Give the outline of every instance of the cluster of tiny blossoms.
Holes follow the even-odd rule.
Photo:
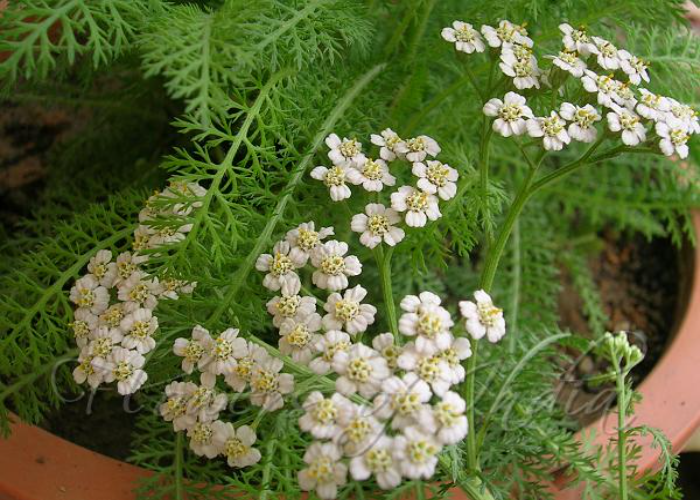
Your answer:
[[[393,247],[405,237],[404,230],[397,226],[404,214],[405,224],[410,227],[421,227],[441,217],[438,201],[451,199],[456,195],[458,174],[457,170],[435,159],[442,149],[435,140],[424,135],[405,140],[401,138],[392,130],[387,128],[378,135],[371,135],[371,142],[379,148],[379,158],[375,159],[366,156],[362,150],[362,144],[355,139],[340,138],[332,133],[325,141],[330,150],[328,155],[333,167],[318,166],[310,173],[313,178],[321,181],[328,187],[332,201],[341,201],[352,196],[349,184],[362,187],[365,191],[377,193],[396,185],[396,179],[391,173],[388,165],[398,160],[411,163],[412,173],[418,178],[416,186],[402,186],[391,194],[391,208],[379,203],[366,204],[365,212],[352,218],[352,230],[361,234],[360,240],[363,245],[373,248],[383,241]]]
[[[143,268],[149,257],[138,252],[144,249],[158,248],[173,242],[174,234],[184,234],[181,226],[171,228],[165,225],[155,228],[147,223],[157,217],[184,217],[201,204],[197,201],[203,194],[203,188],[195,184],[172,183],[166,190],[151,197],[139,216],[141,224],[134,234],[133,252],[122,252],[114,259],[111,250],[101,249],[89,261],[86,274],[78,279],[70,291],[70,299],[76,306],[71,327],[80,352],[77,366],[72,373],[77,383],[87,383],[93,390],[101,384],[116,381],[119,393],[123,395],[131,394],[138,390],[148,378],[143,368],[145,361],[144,355],[156,347],[155,335],[158,328],[158,319],[153,313],[160,299],[177,299],[180,293],[190,293],[196,284],[174,279],[162,279],[148,274]],[[178,202],[167,208],[157,209],[152,206],[158,199],[174,199]]]
[[[602,119],[603,110],[596,106],[607,109],[605,118],[610,132],[621,135],[622,142],[628,146],[657,143],[660,150],[666,157],[676,154],[681,158],[686,158],[689,152],[687,143],[691,135],[700,132],[700,124],[697,113],[690,107],[671,98],[655,94],[640,86],[642,82],[649,83],[648,63],[602,38],[588,35],[584,28],[574,28],[568,24],[560,24],[563,47],[557,55],[547,56],[554,65],[547,71],[541,70],[533,53],[533,43],[524,27],[502,20],[496,28],[484,25],[479,33],[471,24],[458,21],[442,31],[442,37],[455,45],[456,50],[467,53],[482,52],[489,46],[493,55],[499,54],[499,67],[516,89],[539,89],[541,84],[557,88],[570,76],[578,80],[589,95],[580,102],[565,102],[545,116],[536,117],[523,96],[515,92],[507,92],[503,99],[492,98],[484,105],[483,114],[494,118],[493,130],[505,137],[526,134],[535,138],[542,138],[546,150],[560,150],[572,141],[593,142],[597,137],[596,123]]]

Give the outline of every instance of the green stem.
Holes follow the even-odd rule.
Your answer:
[[[619,496],[620,500],[628,500],[627,481],[627,469],[626,465],[627,459],[625,422],[626,418],[627,396],[625,374],[619,367],[616,367],[617,375],[618,411],[618,426],[617,430],[618,436],[618,452]]]
[[[469,338],[471,349],[471,355],[467,360],[464,396],[467,408],[468,431],[467,438],[467,470],[473,473],[479,470],[479,466],[477,448],[477,438],[475,418],[475,386],[478,344],[478,340],[470,336]]]
[[[480,146],[479,168],[480,178],[480,193],[482,200],[483,219],[485,236],[485,246],[487,249],[490,247],[492,238],[492,229],[490,223],[490,212],[488,196],[489,182],[489,155],[490,151],[489,144],[493,131],[490,120],[485,117],[483,119]]]
[[[176,500],[184,500],[183,470],[183,457],[184,435],[184,431],[180,431],[176,433],[175,456],[175,496]]]
[[[380,280],[386,312],[390,329],[394,336],[395,342],[399,341],[397,316],[395,302],[393,294],[391,275],[391,259],[394,248],[390,246],[385,253],[381,245],[375,249],[375,256],[380,276]]]

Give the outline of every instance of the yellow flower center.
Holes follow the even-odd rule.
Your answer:
[[[348,378],[352,380],[357,382],[364,383],[368,381],[370,377],[372,372],[372,368],[365,358],[353,358],[348,364],[347,370],[347,374]]]
[[[334,404],[331,400],[327,399],[323,399],[317,403],[314,407],[312,411],[312,415],[315,420],[320,423],[324,424],[328,424],[334,421],[337,416],[338,411]]]
[[[369,216],[367,226],[371,234],[375,236],[381,236],[385,235],[388,231],[390,226],[389,221],[387,216],[378,214],[374,214],[376,215]]]
[[[430,383],[436,380],[440,372],[439,363],[440,359],[437,355],[429,358],[423,358],[418,362],[417,371],[420,378]]]
[[[293,264],[291,260],[287,255],[278,252],[274,255],[272,264],[270,268],[272,276],[281,276],[285,275],[293,270]]]
[[[93,268],[92,272],[98,279],[102,279],[105,275],[107,271],[107,265],[103,263],[99,263],[92,266]]]
[[[335,343],[328,345],[322,356],[323,360],[330,363],[333,359],[336,352],[347,351],[350,345],[348,342],[340,341]]]
[[[308,467],[308,476],[321,484],[334,482],[334,471],[333,462],[326,457],[319,457]]]
[[[338,166],[335,166],[328,169],[324,178],[324,182],[326,186],[330,187],[337,186],[341,186],[345,184],[345,177],[346,173],[344,169]]]
[[[79,291],[79,296],[77,300],[78,307],[91,307],[94,303],[95,297],[93,291],[90,289],[84,288],[80,288]]]
[[[293,330],[286,335],[286,339],[289,344],[294,347],[298,348],[302,348],[306,346],[309,342],[311,338],[311,335],[306,325],[302,324],[297,324]]]
[[[260,368],[254,375],[251,380],[251,385],[255,392],[266,393],[274,392],[278,386],[278,381],[277,374]]]
[[[219,337],[216,340],[214,349],[213,353],[216,358],[220,360],[227,359],[233,354],[233,347],[231,343],[227,340],[223,338]]]
[[[319,243],[319,239],[318,232],[301,228],[298,231],[297,245],[304,250],[308,251],[312,249]]]
[[[144,339],[150,335],[150,328],[151,324],[150,321],[139,321],[134,322],[132,327],[128,334],[131,336],[136,337],[140,339]]]
[[[497,320],[501,314],[502,310],[496,307],[491,303],[486,303],[482,302],[477,304],[477,309],[480,321],[484,326],[491,327],[495,326]]]
[[[418,326],[419,333],[429,338],[433,338],[442,331],[442,322],[440,318],[436,313],[430,312],[425,312],[419,317]]]
[[[198,342],[194,341],[190,341],[184,351],[184,356],[186,360],[192,363],[195,363],[199,361],[204,353],[204,349]]]
[[[418,395],[412,392],[404,392],[399,394],[394,395],[391,402],[392,409],[403,415],[409,415],[415,412],[420,406],[420,401]]]
[[[459,29],[455,30],[455,37],[457,41],[470,43],[474,41],[475,37],[474,30],[463,24]]]
[[[117,304],[111,307],[100,316],[100,318],[104,323],[113,328],[118,327],[120,323],[124,316],[124,312],[121,306]]]
[[[447,166],[438,161],[434,161],[427,167],[426,174],[427,179],[435,186],[442,187],[446,185],[448,181],[449,170]]]
[[[620,115],[620,123],[622,127],[627,130],[631,130],[635,128],[635,127],[639,121],[639,118],[628,113],[624,112]]]
[[[410,442],[407,447],[409,460],[418,464],[422,464],[426,462],[438,452],[437,448],[426,441],[422,440]]]
[[[117,271],[120,278],[126,279],[132,275],[136,270],[137,266],[131,262],[123,261],[117,263]]]
[[[128,296],[131,301],[141,303],[145,302],[148,297],[149,293],[149,289],[147,285],[143,283],[139,283],[133,287],[129,292]]]
[[[390,453],[385,449],[370,449],[365,456],[365,462],[370,470],[375,473],[379,473],[387,471],[393,464],[393,460]]]
[[[582,108],[578,108],[575,113],[574,119],[579,126],[583,128],[587,128],[591,127],[597,115],[587,110]]]
[[[321,262],[321,269],[323,273],[332,276],[337,276],[343,274],[345,270],[345,262],[342,256],[333,254],[334,255],[329,255],[323,258]]]
[[[420,137],[410,139],[406,142],[407,146],[411,152],[420,152],[425,150],[426,146],[425,140],[421,137]]]
[[[360,151],[360,147],[358,141],[354,139],[350,139],[352,140],[347,140],[343,141],[339,148],[342,155],[346,157],[346,158],[350,158],[356,156]]]
[[[371,431],[372,428],[367,418],[361,417],[355,417],[349,424],[345,430],[345,434],[350,442],[357,444],[363,442]]]
[[[381,164],[371,159],[367,159],[364,165],[362,170],[362,174],[368,179],[374,181],[381,180],[383,177],[383,172]]]
[[[359,312],[359,305],[357,302],[350,300],[339,300],[335,305],[335,315],[339,318],[344,322],[348,322],[355,318]]]
[[[235,459],[240,458],[244,456],[249,452],[250,448],[243,443],[239,438],[234,437],[227,440],[224,445],[224,455],[228,458]]]
[[[247,382],[249,382],[251,377],[253,368],[256,364],[250,355],[238,360],[237,366],[232,370],[238,377]]]
[[[193,430],[191,439],[196,442],[200,444],[204,444],[210,442],[213,436],[213,431],[210,424],[198,422],[195,426]]]
[[[126,361],[120,361],[117,365],[113,371],[113,373],[117,381],[122,381],[126,380],[134,373],[134,369],[130,363]]]
[[[396,368],[397,364],[397,359],[399,354],[399,350],[397,349],[395,345],[391,344],[383,349],[381,352],[382,356],[386,359],[388,366],[392,369]]]
[[[109,355],[112,351],[113,347],[112,339],[108,337],[102,337],[95,340],[93,346],[92,354],[96,357],[105,357]]]
[[[564,125],[562,121],[557,117],[544,117],[542,126],[545,134],[550,137],[554,137],[564,130]]]
[[[499,117],[507,122],[512,122],[522,118],[523,110],[521,106],[517,104],[504,104],[499,111]]]
[[[301,300],[298,295],[287,295],[281,297],[279,301],[276,304],[276,309],[282,316],[287,318],[292,317],[296,314],[297,309],[300,304]]]
[[[76,339],[81,339],[85,338],[89,335],[90,331],[88,324],[84,321],[80,320],[76,320],[68,325],[73,329],[74,335]]]
[[[428,206],[429,198],[427,193],[418,190],[414,190],[406,199],[406,204],[409,211],[416,212],[421,212],[425,210]]]
[[[434,408],[435,416],[442,426],[446,427],[450,427],[456,424],[460,414],[455,410],[454,406],[449,403],[442,401],[444,402],[437,403]]]

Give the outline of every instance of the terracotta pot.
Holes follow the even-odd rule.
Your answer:
[[[12,426],[12,434],[8,440],[0,440],[0,500],[128,500],[134,498],[133,489],[139,480],[150,475],[148,471],[101,455],[64,440],[37,427],[16,421]],[[671,441],[675,450],[680,451],[700,424],[700,391],[696,390],[700,379],[697,369],[700,365],[700,264],[700,245],[695,250],[694,267],[686,314],[675,337],[664,355],[640,386],[643,400],[638,406],[634,421],[661,429]],[[594,443],[603,445],[613,438],[616,419],[608,415],[584,430],[583,434],[596,433]],[[655,467],[659,452],[650,447],[647,440],[637,466],[644,471]],[[577,489],[566,489],[567,479],[559,476],[555,482],[557,486],[556,499],[561,500],[573,500],[581,497]],[[700,235],[700,212],[696,212],[693,217],[696,234]],[[468,500],[463,492],[456,488],[452,498],[459,500]]]

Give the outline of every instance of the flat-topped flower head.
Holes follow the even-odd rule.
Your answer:
[[[186,374],[191,374],[195,367],[203,368],[206,363],[210,361],[208,353],[212,351],[214,342],[208,330],[197,324],[193,329],[190,339],[180,338],[176,339],[173,347],[173,351],[176,356],[183,357],[181,368]]]
[[[118,328],[122,319],[128,314],[139,308],[137,303],[129,302],[118,302],[108,307],[106,310],[97,317],[99,326],[105,326],[111,328]]]
[[[411,425],[419,425],[418,417],[420,409],[432,398],[432,392],[428,384],[414,373],[410,372],[401,377],[390,377],[382,383],[382,392],[376,396],[373,402],[376,416],[381,419],[392,419],[391,425],[393,429],[403,429]]]
[[[376,134],[371,135],[371,143],[380,147],[380,157],[384,160],[388,162],[395,160],[397,157],[403,155],[398,151],[404,149],[404,147],[400,145],[404,142],[397,133],[390,128],[387,128],[381,131],[380,135]]]
[[[313,221],[305,223],[301,223],[298,227],[287,232],[285,239],[289,244],[291,248],[289,253],[289,257],[297,267],[303,267],[307,262],[312,252],[320,246],[325,238],[334,234],[334,227],[326,227],[320,228],[317,232]]]
[[[291,250],[291,245],[286,241],[280,241],[274,245],[272,254],[263,254],[259,256],[256,262],[256,270],[267,273],[263,281],[263,285],[270,290],[275,291],[282,290],[283,293],[294,294],[300,289],[300,280],[296,270],[297,266],[290,256]]]
[[[450,373],[450,368],[446,360],[441,357],[438,350],[434,346],[429,345],[421,350],[418,349],[415,342],[409,342],[403,346],[403,348],[397,360],[398,367],[409,372],[413,372],[422,380],[429,384],[433,392],[438,395],[444,394],[451,387],[453,378]]]
[[[69,299],[81,309],[85,309],[93,314],[98,315],[107,309],[110,300],[109,291],[105,287],[100,285],[98,279],[93,275],[89,274],[77,280],[71,289]]]
[[[425,163],[417,162],[412,165],[412,173],[419,178],[417,185],[419,189],[430,194],[436,195],[443,200],[448,200],[454,197],[457,192],[456,182],[459,176],[456,170],[448,165],[436,160],[430,160]]]
[[[280,334],[279,347],[281,353],[289,356],[296,362],[305,365],[309,363],[315,352],[314,345],[320,336],[315,333],[320,330],[322,322],[321,316],[315,312],[305,316],[301,316],[295,319],[288,319],[283,322],[280,327]]]
[[[634,110],[634,109],[637,104],[637,95],[630,86],[626,83],[618,81],[616,90],[617,98],[617,103],[622,106],[630,110]]]
[[[168,399],[160,405],[159,411],[164,420],[169,422],[173,421],[173,427],[175,431],[185,430],[190,428],[196,423],[196,417],[187,411],[188,400],[194,394],[198,387],[197,385],[191,382],[172,382],[165,387],[165,393]]]
[[[148,256],[129,252],[123,252],[118,255],[115,262],[108,264],[107,274],[112,283],[113,286],[117,286],[122,282],[128,280],[135,272],[139,271],[142,264],[148,261]]]
[[[251,395],[250,399],[251,403],[264,409],[269,412],[275,411],[283,407],[284,403],[283,395],[292,393],[294,389],[294,379],[293,375],[286,373],[279,373],[283,367],[283,360],[269,356],[261,356],[255,360],[257,361],[250,379]]]
[[[655,121],[664,121],[671,108],[671,103],[668,98],[653,93],[643,88],[639,88],[640,98],[636,107],[636,111],[641,117]]]
[[[425,305],[415,312],[407,312],[402,315],[399,320],[399,330],[403,335],[416,337],[415,341],[418,351],[424,351],[429,348],[439,350],[448,347],[451,338],[449,333],[450,329],[454,324],[448,311],[440,305]]]
[[[123,346],[129,349],[135,349],[142,354],[149,352],[155,348],[156,342],[153,336],[158,327],[158,318],[154,316],[150,309],[140,308],[124,317],[120,324],[120,329],[124,335],[122,342]]]
[[[457,393],[450,391],[443,395],[440,401],[431,406],[422,406],[418,413],[418,419],[421,423],[422,429],[437,437],[438,442],[443,445],[448,445],[455,444],[461,441],[466,437],[468,430],[468,422],[465,415],[466,403]]]
[[[552,63],[559,68],[577,78],[582,78],[584,71],[587,67],[585,62],[579,58],[576,52],[569,51],[565,50],[566,51],[560,51],[558,55],[552,59]]]
[[[396,178],[390,173],[386,162],[382,159],[378,159],[366,158],[363,164],[356,167],[352,167],[348,169],[347,178],[349,182],[355,185],[361,185],[366,191],[373,192],[381,192],[384,186],[395,186]]]
[[[124,395],[134,394],[145,382],[148,378],[146,372],[142,369],[146,359],[136,351],[127,349],[120,347],[115,347],[106,359],[97,357],[92,360],[93,369],[103,372],[104,381],[109,383],[117,380],[117,387],[119,394]]]
[[[352,344],[349,333],[338,330],[330,330],[316,339],[314,344],[314,348],[320,355],[309,362],[309,368],[315,373],[322,375],[330,373],[332,369],[332,364],[335,354],[340,351],[347,351]]]
[[[497,28],[486,25],[481,26],[481,31],[489,46],[494,48],[503,46],[504,47],[515,44],[522,45],[529,47],[533,47],[533,42],[528,36],[527,30],[522,26],[515,25],[507,20],[501,20]]]
[[[237,360],[236,365],[229,372],[225,374],[225,382],[235,391],[240,393],[244,391],[251,380],[255,368],[257,364],[256,359],[267,354],[264,348],[252,342],[247,342],[245,351],[238,352],[234,354]]]
[[[297,319],[302,316],[306,316],[316,311],[316,298],[308,296],[301,296],[296,293],[292,294],[283,294],[275,297],[266,303],[268,313],[273,316],[273,325],[278,328],[287,319]]]
[[[442,38],[447,41],[455,44],[455,50],[470,54],[476,52],[483,52],[485,49],[485,45],[479,32],[471,24],[460,21],[454,21],[451,27],[442,28],[441,34]]]
[[[550,116],[542,117],[538,117],[528,120],[527,125],[528,135],[535,138],[542,137],[544,149],[557,151],[563,149],[564,145],[569,143],[571,140],[567,132],[566,123],[559,115],[556,111],[551,111]]]
[[[360,234],[360,242],[369,248],[374,248],[378,245],[383,242],[390,246],[394,246],[404,239],[405,233],[403,229],[395,226],[401,221],[401,217],[396,210],[392,208],[388,208],[381,204],[373,203],[366,205],[364,213],[354,215],[351,220],[351,230]]]
[[[670,105],[670,112],[667,114],[669,118],[672,117],[680,120],[690,134],[696,134],[700,133],[700,121],[698,113],[693,107],[683,104],[672,98],[668,98]]]
[[[606,115],[609,128],[612,132],[621,132],[623,143],[629,146],[635,146],[646,140],[646,130],[638,115],[632,111],[617,106],[616,111],[610,112]]]
[[[668,119],[664,122],[657,122],[655,128],[656,132],[660,138],[659,146],[664,155],[669,156],[676,154],[682,159],[686,159],[689,153],[689,148],[686,142],[690,139],[690,135],[684,125],[680,120],[675,118]]]
[[[220,450],[220,454],[226,457],[228,465],[233,468],[243,468],[248,467],[260,461],[261,457],[260,451],[253,447],[257,439],[256,433],[250,426],[246,425],[241,426],[237,429],[230,423],[225,423],[222,429],[215,434],[216,446]]]
[[[359,260],[356,256],[346,256],[348,249],[348,245],[343,242],[332,240],[321,245],[311,258],[312,264],[316,269],[312,276],[312,282],[321,289],[332,291],[338,291],[347,288],[349,284],[348,277],[356,276],[361,274],[362,266]]]
[[[202,374],[200,378],[200,383],[189,396],[187,400],[187,413],[195,417],[198,422],[210,422],[216,420],[221,412],[226,406],[228,399],[226,394],[218,393],[215,389],[215,379]]]
[[[93,389],[97,388],[103,381],[104,373],[95,369],[92,364],[94,357],[90,352],[89,345],[82,348],[78,358],[78,364],[72,373],[75,382],[79,384],[87,383]]]
[[[459,304],[461,314],[465,319],[465,326],[468,333],[474,338],[478,340],[485,336],[493,343],[497,342],[506,334],[506,327],[502,309],[497,308],[494,304],[490,296],[483,290],[479,290],[474,293],[475,302],[467,301],[461,301]]]
[[[299,426],[302,431],[309,432],[315,439],[331,439],[337,435],[340,431],[337,420],[340,408],[343,404],[350,404],[344,397],[335,392],[330,398],[325,398],[320,391],[315,391],[309,394],[303,404],[303,408],[305,412],[299,419]]]
[[[379,335],[372,339],[372,347],[386,359],[388,368],[392,371],[397,368],[397,359],[401,352],[401,347],[396,344],[392,333],[387,332]]]
[[[642,81],[642,80],[648,83],[650,80],[648,73],[649,64],[642,59],[629,53],[627,50],[619,50],[618,54],[620,58],[620,67],[628,76],[630,82],[635,85],[639,85]]]
[[[335,166],[346,168],[363,165],[365,157],[362,151],[362,144],[355,139],[344,138],[341,140],[337,134],[331,134],[325,139],[326,144],[330,149],[328,156]]]
[[[563,35],[562,42],[566,50],[572,52],[577,52],[583,56],[586,57],[592,54],[597,54],[598,50],[596,46],[592,41],[583,27],[575,28],[566,23],[561,23],[559,28]]]
[[[526,99],[522,96],[514,92],[508,92],[502,100],[495,98],[489,100],[483,107],[483,111],[486,116],[492,117],[496,117],[493,123],[493,130],[504,137],[509,137],[513,135],[522,135],[526,130],[526,119],[534,117],[532,110],[526,104]]]
[[[588,104],[583,107],[564,102],[561,106],[559,114],[564,119],[571,122],[568,126],[567,132],[570,137],[575,140],[587,143],[594,142],[598,134],[595,125],[602,118],[600,114],[594,107]]]
[[[87,309],[77,309],[74,314],[74,320],[69,325],[73,332],[77,346],[81,348],[85,347],[91,339],[92,333],[98,326],[98,316],[94,315]],[[110,327],[107,325],[100,325],[103,326]]]
[[[112,352],[123,340],[123,335],[120,329],[103,327],[99,327],[91,333],[89,342],[87,345],[87,351],[91,357],[106,359]]]
[[[247,342],[242,338],[238,337],[239,330],[234,328],[229,328],[220,334],[209,344],[210,348],[205,354],[206,359],[203,363],[202,369],[213,375],[219,375],[228,373],[234,369],[237,363],[237,358],[247,356]]]
[[[315,168],[311,171],[311,177],[324,183],[329,189],[330,196],[333,201],[341,201],[351,197],[351,191],[347,184],[349,181],[350,168],[342,166],[336,165],[331,167],[319,166]]]
[[[357,404],[345,399],[344,403],[340,404],[337,418],[339,431],[333,438],[334,442],[341,446],[346,456],[352,457],[362,453],[368,448],[385,432],[385,426],[378,420],[373,407],[363,404]]]
[[[395,488],[400,484],[402,479],[398,461],[394,457],[394,453],[395,445],[393,439],[387,436],[381,436],[367,449],[363,451],[360,455],[353,457],[350,462],[350,472],[353,478],[357,481],[366,481],[370,476],[374,476],[380,488],[385,490],[389,490]]]
[[[608,75],[599,75],[589,70],[585,70],[585,73],[581,80],[585,90],[592,93],[597,93],[597,103],[611,109],[621,101],[618,91],[621,87],[622,83]]]
[[[347,396],[358,393],[366,398],[374,396],[380,389],[381,384],[390,374],[386,361],[377,351],[363,344],[354,344],[346,351],[339,351],[333,356],[332,369],[340,376],[336,381],[336,390],[342,394]]]
[[[439,209],[437,197],[424,191],[408,186],[401,186],[399,190],[391,195],[391,204],[393,209],[401,213],[405,212],[405,220],[407,225],[411,227],[422,227],[426,225],[428,220],[438,220],[442,215]]]
[[[96,278],[101,286],[108,288],[112,287],[114,281],[114,277],[113,273],[109,273],[110,265],[113,255],[110,250],[102,249],[97,252],[90,260],[87,266],[87,271]]]
[[[620,68],[621,58],[618,49],[609,41],[599,37],[591,37],[598,51],[597,54],[597,62],[603,69],[610,70],[616,70]]]
[[[332,293],[326,302],[324,308],[327,313],[323,318],[323,327],[327,330],[343,330],[352,335],[366,331],[368,326],[374,323],[377,310],[375,306],[362,303],[368,292],[360,284],[352,288],[345,290],[344,294]]]
[[[507,51],[504,47],[499,65],[502,72],[507,76],[513,79],[514,86],[518,89],[540,88],[538,77],[541,75],[536,60],[531,54],[524,57],[517,57],[516,53],[510,48]]]
[[[433,476],[438,459],[437,456],[442,447],[438,441],[431,435],[422,431],[417,427],[408,427],[394,439],[394,458],[399,461],[401,473],[405,477],[411,479],[428,479]]]
[[[429,154],[431,157],[435,157],[441,152],[441,148],[435,140],[425,135],[420,135],[420,136],[398,143],[395,148],[396,153],[410,162],[419,162],[424,160]]]
[[[298,473],[299,488],[304,491],[314,491],[321,500],[331,500],[337,497],[338,486],[345,485],[347,478],[347,466],[341,460],[342,452],[338,446],[331,442],[313,442],[304,455],[303,460],[308,466]]]
[[[226,424],[221,421],[217,420],[212,422],[197,422],[192,427],[187,430],[187,435],[190,440],[190,448],[196,455],[203,456],[212,459],[221,453],[221,444],[224,439],[223,437],[226,431]]]
[[[154,310],[158,303],[158,296],[162,294],[163,288],[160,284],[158,278],[151,278],[145,273],[140,271],[136,271],[126,280],[117,284],[118,292],[117,296],[119,300],[127,303],[133,303],[139,307]]]

